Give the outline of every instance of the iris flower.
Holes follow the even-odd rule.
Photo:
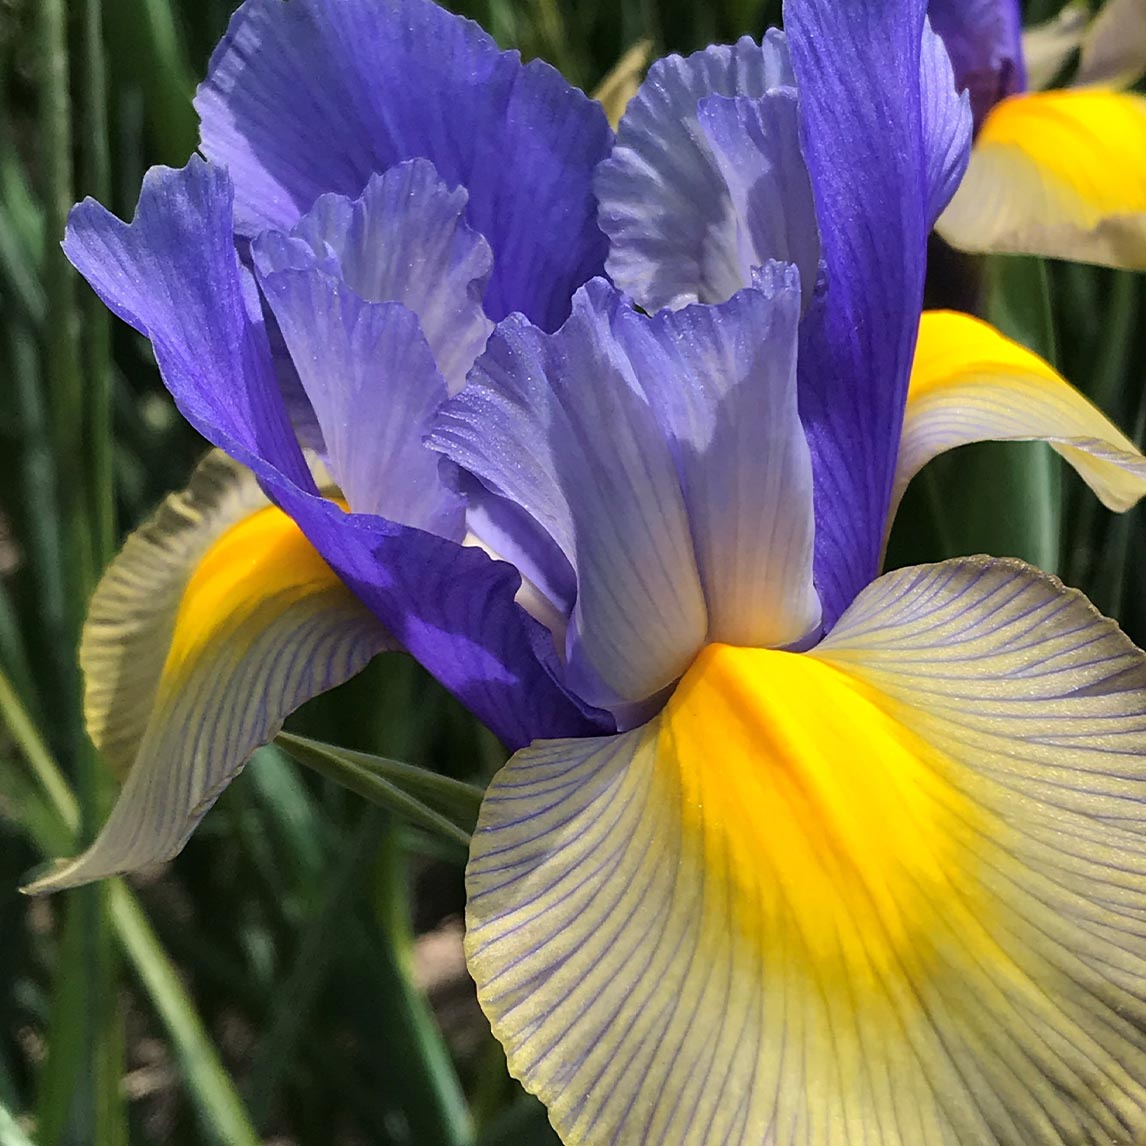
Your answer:
[[[1138,1141],[1146,1127],[1146,657],[1077,593],[1018,561],[972,558],[880,574],[884,541],[901,488],[937,452],[980,437],[1049,439],[1114,509],[1146,492],[1146,459],[1043,362],[966,315],[921,313],[927,236],[966,165],[971,111],[919,0],[789,0],[783,33],[655,63],[611,143],[600,113],[546,69],[499,54],[476,28],[420,1],[254,2],[242,8],[199,99],[207,160],[149,175],[130,226],[89,201],[73,213],[65,249],[109,307],[151,339],[165,381],[187,418],[222,451],[127,546],[98,591],[84,647],[93,734],[130,766],[121,799],[94,847],[35,886],[45,891],[173,855],[220,788],[293,707],[388,647],[411,651],[515,751],[486,794],[467,872],[467,957],[481,1000],[517,1078],[541,1098],[567,1144],[1063,1144]]]
[[[928,11],[935,30],[944,38],[954,64],[958,85],[969,92],[977,133],[966,177],[938,225],[939,233],[953,245],[966,251],[1028,253],[1134,269],[1146,268],[1146,97],[1117,89],[1133,83],[1146,71],[1146,5],[1140,0],[1110,0],[1089,25],[1084,4],[1071,3],[1053,23],[1023,35],[1019,0],[931,0]],[[1082,49],[1071,87],[1056,90],[1036,90],[1054,81],[1076,48]]]

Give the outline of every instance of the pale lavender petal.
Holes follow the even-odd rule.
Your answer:
[[[264,275],[285,268],[313,265],[332,257],[344,282],[362,299],[372,302],[398,302],[416,315],[438,368],[452,392],[458,391],[493,327],[481,307],[493,260],[487,242],[463,221],[467,197],[463,188],[448,189],[427,160],[412,160],[373,177],[357,200],[330,194],[322,196],[290,234],[310,247],[310,259],[300,259],[300,252],[276,233],[264,234],[252,245],[256,264]]]
[[[604,281],[595,280],[575,296],[573,316],[551,337],[515,315],[501,324],[472,372],[466,389],[445,407],[430,442],[496,494],[517,503],[550,535],[577,574],[577,596],[567,640],[569,686],[591,703],[616,710],[648,700],[682,673],[704,639],[707,620],[683,496],[670,450],[621,342],[617,327],[622,315],[633,313]]]
[[[708,641],[780,648],[805,639],[819,625],[820,605],[812,583],[813,525],[811,458],[797,411],[796,368],[797,330],[801,308],[799,275],[795,267],[769,264],[759,279],[761,289],[742,291],[720,307],[694,306],[646,320],[634,313],[624,316],[622,330],[627,352],[670,442],[680,476],[709,617]]]
[[[656,62],[621,120],[613,153],[598,169],[596,180],[601,226],[611,241],[607,269],[614,282],[648,310],[724,300],[749,283],[741,264],[736,207],[699,117],[699,103],[712,96],[760,98],[774,88],[793,85],[784,34],[772,30],[761,45],[746,36],[733,46],[714,46],[685,58],[673,55]],[[783,257],[783,252],[771,252],[769,257]]]
[[[710,96],[700,102],[698,119],[731,199],[736,218],[741,286],[751,285],[753,270],[773,261],[795,264],[799,271],[806,306],[812,297],[819,269],[820,244],[811,185],[800,149],[796,89],[782,86],[757,99]]]

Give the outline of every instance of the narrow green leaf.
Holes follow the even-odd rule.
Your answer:
[[[222,1064],[175,967],[171,962],[133,895],[120,880],[111,884],[111,916],[120,942],[169,1035],[192,1101],[196,1106],[205,1140],[223,1146],[259,1146],[263,1139],[255,1130],[231,1079]]]
[[[384,939],[382,945],[388,994],[393,1000],[402,1040],[410,1055],[409,1084],[413,1091],[404,1104],[415,1142],[440,1142],[444,1146],[471,1146],[474,1139],[472,1120],[460,1083],[433,1013],[412,980],[413,928],[409,912],[409,889],[404,854],[393,825],[383,825],[376,869],[376,918]]]
[[[120,880],[108,882],[108,912],[117,939],[163,1023],[182,1068],[190,1098],[199,1113],[207,1141],[223,1146],[259,1146],[261,1139],[252,1126],[230,1078],[223,1067],[179,976],[131,891]],[[24,820],[25,827],[44,855],[58,855],[73,844],[79,824],[79,803],[8,679],[0,671],[0,718],[49,804],[52,821],[39,816]]]
[[[272,1112],[275,1099],[304,1039],[313,1007],[337,957],[341,934],[356,894],[370,869],[370,862],[378,847],[384,820],[380,809],[369,808],[335,864],[325,870],[321,896],[301,937],[294,964],[280,984],[268,1024],[260,1037],[245,1088],[249,1112],[257,1125],[264,1125]]]
[[[342,748],[281,732],[275,742],[298,761],[341,783],[395,813],[468,848],[482,796],[479,788],[407,763]]]

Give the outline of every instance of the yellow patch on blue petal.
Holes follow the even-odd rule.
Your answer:
[[[987,116],[976,140],[965,178],[936,226],[940,234],[954,246],[964,250],[1036,254],[1134,269],[1146,267],[1146,97],[1096,88],[1024,93],[1000,102]]]

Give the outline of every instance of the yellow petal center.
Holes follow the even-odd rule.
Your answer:
[[[784,963],[783,953],[804,948],[810,969],[823,981],[854,984],[909,961],[918,969],[931,961],[925,935],[933,929],[935,911],[966,904],[967,880],[959,875],[958,846],[976,820],[973,804],[951,784],[949,762],[892,717],[885,697],[832,665],[806,654],[712,645],[703,650],[678,687],[661,717],[657,758],[663,779],[679,792],[686,844],[712,880],[726,882],[736,926],[762,945],[765,964]]]
[[[290,516],[272,506],[257,511],[229,528],[208,549],[189,580],[180,604],[164,674],[164,678],[210,645],[220,631],[251,615],[262,604],[283,599],[284,595],[297,600],[337,583],[337,577]]]

